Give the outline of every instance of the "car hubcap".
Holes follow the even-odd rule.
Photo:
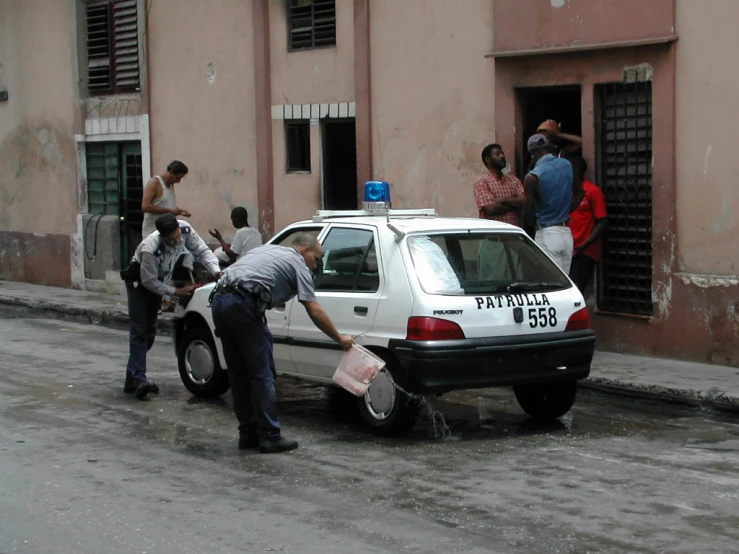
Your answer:
[[[214,368],[214,360],[212,352],[208,344],[200,340],[196,340],[188,345],[185,356],[185,361],[187,372],[191,380],[197,384],[204,384],[208,382],[213,374]]]
[[[364,396],[365,404],[370,415],[375,419],[381,421],[386,419],[390,416],[395,404],[396,394],[396,388],[394,384],[387,373],[383,369],[372,382]]]

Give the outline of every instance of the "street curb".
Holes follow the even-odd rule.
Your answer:
[[[648,385],[592,376],[578,382],[581,389],[608,395],[640,399],[687,406],[705,411],[715,411],[739,414],[739,398],[727,397],[718,389],[703,391],[684,389],[674,389],[658,385]],[[13,311],[26,314],[30,313],[119,329],[129,329],[129,318],[127,313],[121,310],[96,309],[77,306],[45,300],[0,295],[0,305]],[[159,315],[156,333],[161,336],[172,336],[175,320],[171,312]]]
[[[596,377],[589,377],[579,382],[581,388],[610,395],[634,398],[693,407],[698,408],[702,411],[709,411],[713,410],[722,412],[739,414],[739,399],[731,397],[725,397],[719,390],[701,391],[682,389],[673,389],[657,385],[646,385]]]
[[[130,320],[127,313],[119,310],[92,309],[83,307],[72,306],[68,304],[49,301],[7,296],[0,296],[0,305],[22,313],[30,313],[55,317],[79,322],[100,325],[120,329],[128,329]],[[159,315],[157,326],[157,335],[170,336],[174,325],[174,317],[168,313]]]

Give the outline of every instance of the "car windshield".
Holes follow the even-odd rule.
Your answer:
[[[517,233],[454,233],[415,235],[408,238],[408,246],[419,282],[426,293],[438,295],[476,295],[509,292],[560,290],[573,286],[560,269],[524,235]]]

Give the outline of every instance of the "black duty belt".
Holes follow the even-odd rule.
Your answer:
[[[256,300],[257,310],[260,314],[264,314],[269,305],[271,300],[271,296],[269,292],[258,284],[254,283],[242,284],[235,284],[231,283],[223,284],[218,283],[213,289],[208,299],[208,306],[210,306],[215,296],[221,294],[235,294],[245,299],[251,297]]]

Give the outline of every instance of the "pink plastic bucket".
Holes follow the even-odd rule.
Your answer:
[[[372,381],[386,364],[382,359],[360,345],[355,344],[345,353],[340,363],[333,376],[333,381],[351,393],[357,396],[361,396],[365,394],[369,386]]]

